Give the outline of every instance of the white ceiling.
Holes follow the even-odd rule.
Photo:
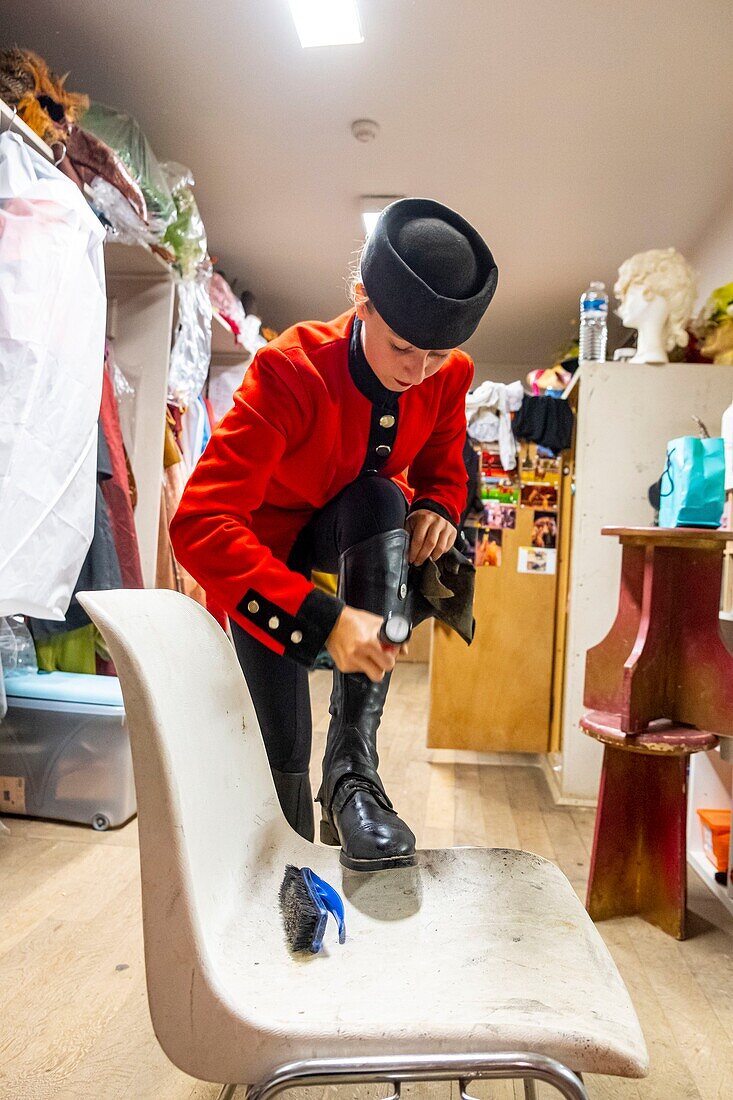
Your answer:
[[[455,207],[479,228],[495,253],[500,270],[499,291],[469,349],[480,362],[545,362],[570,332],[579,294],[591,277],[612,282],[619,263],[636,250],[673,245],[690,254],[729,195],[733,142],[733,6],[721,0],[624,0],[606,5],[577,0],[358,0],[366,39],[363,45],[302,51],[285,0],[16,0],[3,0],[0,10],[0,43],[34,47],[59,71],[72,70],[68,85],[136,115],[160,158],[182,161],[193,168],[211,250],[227,273],[255,291],[265,320],[279,328],[302,317],[331,317],[345,306],[344,276],[359,237],[358,196],[365,194],[429,195]],[[362,117],[378,119],[382,134],[370,145],[358,145],[350,135],[351,120]]]

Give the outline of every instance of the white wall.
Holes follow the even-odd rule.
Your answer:
[[[526,364],[498,364],[483,362],[475,362],[474,388],[482,382],[489,380],[499,382],[509,383],[521,379],[526,385],[526,376],[533,367]]]
[[[690,261],[700,275],[700,306],[704,303],[712,290],[733,280],[733,194],[731,194],[719,213],[690,256]]]

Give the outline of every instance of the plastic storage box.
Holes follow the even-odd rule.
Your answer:
[[[99,830],[122,824],[136,813],[133,771],[124,707],[118,678],[55,672],[47,674],[20,673],[6,677],[7,715],[0,725],[0,812],[89,824]]]
[[[700,819],[702,831],[703,849],[708,859],[715,867],[718,872],[728,871],[731,825],[731,810],[699,808],[697,812]]]

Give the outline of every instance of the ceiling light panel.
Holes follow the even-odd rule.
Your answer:
[[[360,43],[364,41],[356,0],[289,0],[290,7],[302,48]]]
[[[402,195],[381,195],[379,196],[362,196],[359,203],[364,233],[367,238],[372,232],[382,210],[387,206],[399,199],[405,197]]]

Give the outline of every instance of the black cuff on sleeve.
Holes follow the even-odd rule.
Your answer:
[[[345,605],[344,601],[334,595],[317,588],[307,595],[295,618],[299,632],[302,633],[302,639],[297,645],[290,641],[285,644],[285,655],[310,668],[315,662]]]
[[[457,529],[457,525],[448,511],[444,506],[430,498],[422,498],[413,502],[408,511],[408,515],[419,509],[432,511],[440,516],[450,523],[453,527]]]
[[[249,589],[236,608],[243,618],[253,623],[284,647],[284,655],[310,668],[315,662],[345,605],[343,600],[316,588],[307,595],[296,615],[291,615],[253,589]]]

